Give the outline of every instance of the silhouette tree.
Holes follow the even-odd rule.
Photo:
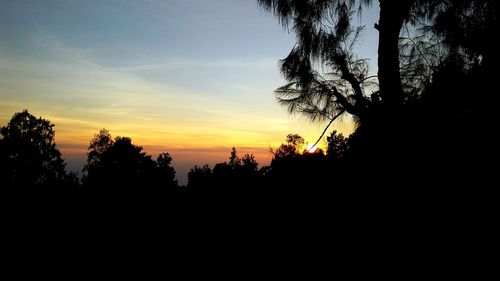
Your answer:
[[[258,165],[253,154],[245,154],[243,158],[238,157],[236,148],[234,146],[230,153],[229,162],[216,163],[212,171],[208,165],[201,167],[196,166],[189,171],[188,176],[188,188],[196,193],[209,193],[213,195],[223,196],[248,195],[251,189],[255,189],[257,185],[262,183],[262,173],[259,172]]]
[[[63,182],[67,177],[65,170],[65,165],[60,152],[56,147],[54,126],[50,121],[33,116],[26,110],[15,114],[6,126],[0,129],[1,136],[0,145],[1,168],[3,181],[8,184],[21,185],[52,185]]]
[[[436,14],[434,22],[426,31],[434,36],[443,43],[439,45],[447,52],[440,64],[436,65],[432,74],[432,82],[426,85],[424,96],[424,103],[435,107],[434,113],[445,114],[472,118],[476,118],[475,123],[488,124],[485,129],[492,126],[494,107],[495,102],[490,89],[496,86],[495,80],[498,76],[498,67],[500,60],[498,49],[495,45],[490,43],[491,39],[500,37],[499,21],[500,17],[500,5],[498,1],[486,0],[475,0],[471,1],[457,0],[452,3],[442,2],[439,7],[441,12]]]
[[[374,26],[378,33],[378,85],[374,86],[365,61],[357,57],[352,48],[361,30],[353,26],[352,17],[374,1],[354,0],[325,0],[297,1],[259,0],[262,6],[276,15],[282,24],[296,33],[297,44],[281,63],[280,70],[289,83],[276,90],[277,99],[291,111],[303,114],[314,120],[327,120],[331,122],[344,113],[354,115],[357,125],[355,133],[349,137],[348,148],[350,171],[356,175],[366,172],[366,178],[385,179],[398,175],[422,179],[429,178],[439,173],[440,167],[447,166],[461,174],[464,169],[471,170],[471,163],[479,162],[484,163],[480,155],[486,155],[493,147],[491,134],[483,142],[464,137],[464,133],[474,127],[489,135],[493,126],[494,98],[490,89],[494,87],[498,71],[499,57],[496,45],[487,42],[498,35],[499,3],[492,0],[460,0],[454,1],[424,0],[407,0],[397,1],[379,0],[379,20]],[[429,165],[418,165],[423,162],[433,158],[440,158]],[[475,149],[464,152],[462,147],[470,147],[472,143]],[[359,176],[353,179],[362,180]]]
[[[207,165],[200,167],[195,165],[188,173],[188,182],[187,187],[189,191],[197,193],[201,193],[211,191],[210,189],[212,188],[213,182],[212,169]]]
[[[253,174],[257,172],[258,170],[258,165],[259,165],[255,158],[253,154],[245,154],[243,158],[241,159],[242,167],[243,170],[245,174]]]
[[[131,139],[127,137],[117,137],[113,140],[107,129],[102,129],[91,141],[89,147],[87,162],[84,168],[85,174],[83,180],[84,184],[90,187],[98,187],[103,190],[117,191],[120,189],[125,190],[130,187],[137,192],[140,187],[143,192],[147,189],[169,188],[173,188],[177,186],[175,178],[175,170],[171,165],[172,157],[167,153],[163,153],[158,156],[157,162],[153,160],[151,156],[146,154],[141,146],[137,146],[133,144]]]
[[[305,150],[305,141],[300,135],[296,134],[288,134],[286,138],[286,142],[280,145],[280,147],[275,150],[271,150],[271,153],[273,153],[274,157],[273,161],[277,161],[280,159],[288,158],[292,158],[296,156]]]
[[[298,112],[317,120],[333,119],[339,112],[347,112],[358,118],[362,118],[366,111],[380,95],[381,102],[389,107],[397,107],[402,101],[402,92],[401,79],[399,73],[399,50],[398,46],[399,32],[404,21],[408,16],[412,1],[404,0],[395,2],[383,0],[379,1],[380,7],[380,20],[377,26],[379,33],[379,69],[378,76],[380,84],[380,92],[375,95],[373,100],[365,94],[364,87],[369,80],[368,67],[365,60],[357,58],[353,51],[354,45],[363,27],[353,28],[351,18],[356,10],[361,11],[362,6],[369,4],[373,1],[346,1],[342,0],[334,1],[315,0],[311,1],[294,1],[258,0],[261,5],[276,15],[284,26],[291,27],[297,36],[297,43],[290,53],[281,63],[281,72],[290,83],[276,90],[277,97],[282,104],[286,105],[291,112]],[[318,62],[330,70],[323,74],[314,64]]]
[[[347,139],[341,134],[337,134],[337,131],[333,131],[327,138],[327,141],[328,145],[326,153],[328,158],[333,160],[339,160],[343,158],[346,154],[348,150],[348,139]]]
[[[366,95],[366,89],[373,89],[365,60],[357,58],[352,48],[362,28],[352,26],[352,16],[357,12],[362,15],[364,7],[376,1],[368,0],[322,0],[300,1],[258,0],[259,4],[276,15],[284,26],[292,29],[297,36],[297,43],[290,53],[281,63],[281,72],[290,83],[276,90],[277,99],[291,111],[304,114],[314,120],[331,120],[337,118],[338,113],[350,113],[360,121],[374,118],[373,114],[390,118],[400,115],[404,105],[414,101],[416,93],[420,94],[431,80],[436,67],[449,57],[454,57],[458,54],[476,54],[468,57],[468,61],[476,61],[492,58],[489,62],[498,61],[498,54],[490,44],[486,44],[487,38],[486,34],[498,35],[498,2],[490,0],[429,1],[415,0],[403,0],[399,1],[379,0],[379,21],[374,26],[378,31],[378,89],[370,95]],[[379,122],[387,122],[386,118]]]
[[[313,152],[306,152],[304,139],[299,134],[288,134],[284,143],[279,146],[276,150],[271,150],[273,157],[270,166],[262,171],[265,175],[265,181],[275,192],[297,195],[305,193],[307,189],[314,190],[323,186],[320,182],[324,181],[320,175],[326,175],[329,168],[324,152],[320,150]]]
[[[156,162],[158,166],[159,178],[159,182],[162,186],[171,187],[176,187],[177,185],[177,181],[175,178],[176,173],[174,168],[171,166],[172,162],[172,157],[167,153],[160,153],[157,158]]]
[[[230,160],[228,164],[228,166],[234,169],[239,168],[237,167],[241,166],[241,159],[237,156],[237,152],[235,148],[236,147],[233,147],[229,158]]]
[[[243,184],[241,176],[242,176],[241,172],[241,159],[238,157],[237,152],[235,147],[233,147],[230,153],[229,162],[224,162],[216,164],[213,169],[213,174],[214,184],[218,191],[224,193],[233,192]]]
[[[83,170],[85,174],[82,179],[84,183],[88,184],[94,181],[94,177],[97,184],[97,179],[103,178],[104,174],[100,174],[105,172],[103,170],[105,163],[105,154],[108,149],[112,146],[114,142],[108,130],[104,129],[101,129],[98,134],[94,135],[93,139],[90,142],[87,155],[87,162]]]
[[[255,193],[259,191],[258,189],[262,189],[264,184],[265,168],[264,170],[260,169],[259,171],[259,164],[256,160],[253,154],[245,154],[241,160],[242,164],[240,170],[242,184],[247,187],[247,191],[250,192]]]

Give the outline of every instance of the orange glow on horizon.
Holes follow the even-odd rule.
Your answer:
[[[61,111],[43,107],[33,106],[27,110],[35,116],[48,120],[55,125],[55,138],[57,147],[68,164],[66,169],[80,173],[85,164],[87,151],[91,139],[103,128],[108,129],[113,138],[118,136],[131,137],[133,144],[144,147],[144,152],[156,158],[159,153],[168,152],[173,158],[173,165],[177,172],[177,177],[182,185],[187,182],[187,174],[194,165],[200,166],[207,164],[212,167],[217,163],[228,161],[232,147],[236,147],[239,158],[249,153],[254,155],[260,167],[269,165],[273,156],[269,149],[277,149],[285,140],[287,133],[298,133],[306,140],[306,145],[299,151],[314,152],[320,148],[325,154],[326,148],[325,138],[315,146],[307,143],[308,140],[316,140],[322,128],[319,124],[312,126],[308,123],[304,125],[288,117],[287,123],[264,119],[256,121],[244,120],[239,124],[234,120],[224,124],[219,119],[202,124],[186,124],[181,122],[153,121],[134,116],[127,118],[105,118],[101,120],[88,116],[72,115],[72,112]],[[0,126],[5,126],[12,117],[15,112],[21,112],[24,108],[17,106],[7,106],[3,104],[0,116]],[[334,128],[347,136],[353,128],[348,125],[340,125]]]

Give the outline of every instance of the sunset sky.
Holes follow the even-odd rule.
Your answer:
[[[81,1],[42,1],[0,0],[0,126],[5,126],[14,113],[27,109],[32,114],[49,120],[56,125],[56,142],[68,164],[69,170],[78,171],[83,167],[90,138],[102,128],[107,128],[113,136],[127,136],[155,157],[160,152],[170,152],[180,183],[185,184],[187,170],[195,165],[210,164],[227,161],[232,146],[236,147],[240,155],[253,152],[260,164],[268,164],[271,158],[268,147],[278,147],[288,133],[299,133],[310,143],[314,142],[326,124],[312,123],[298,116],[289,115],[275,100],[273,90],[285,83],[278,70],[278,60],[286,56],[294,45],[294,35],[286,31],[273,16],[258,6],[256,0],[247,0]],[[375,6],[364,19],[367,25],[365,35],[358,43],[360,56],[371,58],[370,64],[374,67],[377,46],[373,44],[373,23],[377,20]],[[332,128],[347,134],[352,131],[352,123],[346,118],[336,122]]]

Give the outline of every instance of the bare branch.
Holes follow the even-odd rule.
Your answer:
[[[345,111],[346,110],[343,110],[338,113],[338,114],[334,116],[325,128],[318,139],[317,140],[311,147],[315,147],[323,137],[327,130],[336,119],[342,115]]]

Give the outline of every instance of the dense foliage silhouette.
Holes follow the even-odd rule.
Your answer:
[[[372,1],[302,1],[260,0],[260,4],[273,13],[297,35],[297,44],[281,64],[281,71],[289,83],[276,90],[277,99],[292,112],[304,114],[314,120],[330,121],[345,113],[353,116],[357,125],[353,135],[344,136],[334,131],[327,136],[327,151],[306,152],[303,137],[289,134],[282,145],[272,150],[272,160],[269,166],[259,167],[253,155],[238,156],[236,148],[232,149],[227,161],[211,166],[195,166],[189,171],[187,186],[178,186],[170,154],[162,153],[155,160],[127,137],[113,137],[104,128],[91,140],[81,180],[66,172],[64,162],[54,142],[54,125],[25,111],[15,114],[7,125],[1,128],[0,151],[2,188],[28,193],[13,195],[13,202],[21,207],[7,240],[15,250],[117,253],[138,253],[155,249],[162,253],[169,251],[181,257],[188,255],[188,246],[209,254],[231,248],[232,252],[254,253],[273,252],[268,259],[311,257],[314,249],[324,249],[328,253],[346,249],[356,252],[365,246],[415,243],[411,251],[424,251],[439,242],[441,251],[457,254],[456,245],[462,245],[464,231],[452,231],[470,225],[480,230],[491,205],[478,196],[495,173],[489,161],[496,148],[494,133],[495,89],[499,63],[497,45],[488,43],[498,36],[499,1],[478,0],[464,1],[379,0],[380,17],[374,28],[379,31],[378,74],[372,77],[365,61],[355,56],[353,44],[362,30],[351,26],[354,13]],[[433,236],[423,231],[430,226]],[[328,69],[322,73],[317,63]]]
[[[289,83],[276,90],[277,99],[291,111],[302,114],[314,120],[333,120],[343,114],[350,114],[357,122],[357,128],[349,142],[347,162],[351,165],[347,170],[355,180],[374,178],[373,184],[407,185],[412,182],[428,185],[438,177],[437,182],[476,182],[489,167],[484,157],[494,146],[491,135],[481,141],[463,135],[474,129],[489,135],[493,126],[493,95],[490,89],[495,88],[495,77],[498,72],[498,50],[487,40],[498,37],[499,1],[478,0],[466,1],[422,1],[416,0],[394,1],[321,0],[301,1],[258,0],[260,4],[275,15],[283,25],[296,35],[297,43],[288,56],[281,61],[281,72]],[[374,26],[378,33],[378,74],[371,77],[367,62],[355,54],[354,47],[363,27],[353,26],[355,14],[362,15],[365,7],[377,1],[380,9],[379,20]]]
[[[172,157],[167,153],[160,153],[156,161],[151,158],[153,157],[142,152],[142,147],[132,144],[132,139],[125,137],[117,137],[113,140],[110,134],[106,129],[102,129],[91,141],[89,146],[87,162],[84,169],[83,185],[99,192],[116,189],[136,189],[136,192],[158,190],[174,192],[177,186],[177,182],[175,179],[175,170],[171,165]]]
[[[56,147],[54,126],[50,121],[33,116],[26,109],[22,112],[16,113],[5,127],[0,128],[0,133],[2,137],[0,140],[0,156],[1,160],[0,173],[2,173],[2,185],[6,186],[43,187],[53,187],[58,185],[67,183],[69,179],[65,171],[65,164],[60,152]]]

